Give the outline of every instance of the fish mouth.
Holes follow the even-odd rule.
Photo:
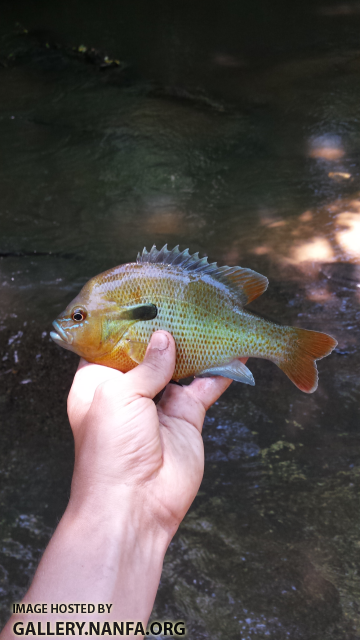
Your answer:
[[[72,348],[69,346],[73,343],[73,338],[71,334],[66,333],[64,329],[60,325],[57,321],[53,321],[53,326],[56,331],[51,331],[50,336],[55,343],[59,344],[65,348]]]

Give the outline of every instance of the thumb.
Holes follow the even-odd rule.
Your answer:
[[[143,362],[124,376],[122,380],[122,387],[125,392],[130,392],[131,395],[138,394],[144,397],[153,398],[166,386],[171,379],[175,368],[176,351],[175,342],[172,336],[168,333],[164,331],[157,331],[152,336],[144,358]]]

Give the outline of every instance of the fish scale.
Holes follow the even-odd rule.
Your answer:
[[[247,311],[244,306],[267,290],[268,281],[265,277],[251,270],[240,267],[218,267],[216,263],[209,264],[206,258],[199,258],[198,254],[190,255],[187,249],[181,253],[177,246],[171,252],[166,245],[159,251],[154,246],[149,253],[146,249],[137,257],[137,262],[116,267],[90,280],[54,324],[59,333],[52,335],[55,341],[91,361],[127,372],[143,360],[151,336],[158,328],[168,331],[173,335],[176,345],[176,363],[173,378],[177,380],[192,375],[221,375],[254,385],[251,373],[238,359],[244,357],[256,357],[268,359],[278,365],[299,388],[306,392],[313,392],[317,386],[317,371],[315,361],[329,354],[337,343],[327,334],[274,324]]]

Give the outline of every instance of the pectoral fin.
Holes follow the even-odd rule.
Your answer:
[[[230,363],[209,369],[203,371],[197,374],[196,373],[196,377],[205,377],[220,376],[224,377],[240,382],[254,386],[255,382],[252,374],[250,370],[239,360],[235,359]]]
[[[153,304],[144,303],[140,304],[131,306],[121,309],[118,317],[122,320],[131,321],[147,321],[156,318],[157,314],[157,307]]]
[[[144,359],[148,343],[143,342],[139,342],[133,341],[129,339],[123,339],[122,344],[123,348],[127,354],[132,360],[138,364],[140,364]]]

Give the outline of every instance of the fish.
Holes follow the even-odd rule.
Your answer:
[[[191,255],[188,249],[181,252],[178,245],[171,250],[165,245],[158,251],[154,245],[149,252],[145,249],[138,254],[136,262],[114,267],[90,279],[79,293],[53,323],[54,330],[49,334],[56,344],[74,352],[88,361],[110,367],[126,373],[143,361],[151,336],[157,330],[166,330],[174,337],[176,345],[176,361],[173,380],[177,381],[190,376],[204,377],[221,376],[250,385],[255,385],[252,373],[239,358],[254,357],[268,359],[277,365],[300,390],[307,393],[313,393],[319,384],[316,361],[330,354],[337,344],[336,340],[328,334],[274,323],[246,309],[246,305],[264,293],[268,286],[268,278],[248,268],[223,266],[208,262],[207,257],[200,258],[198,252]]]

